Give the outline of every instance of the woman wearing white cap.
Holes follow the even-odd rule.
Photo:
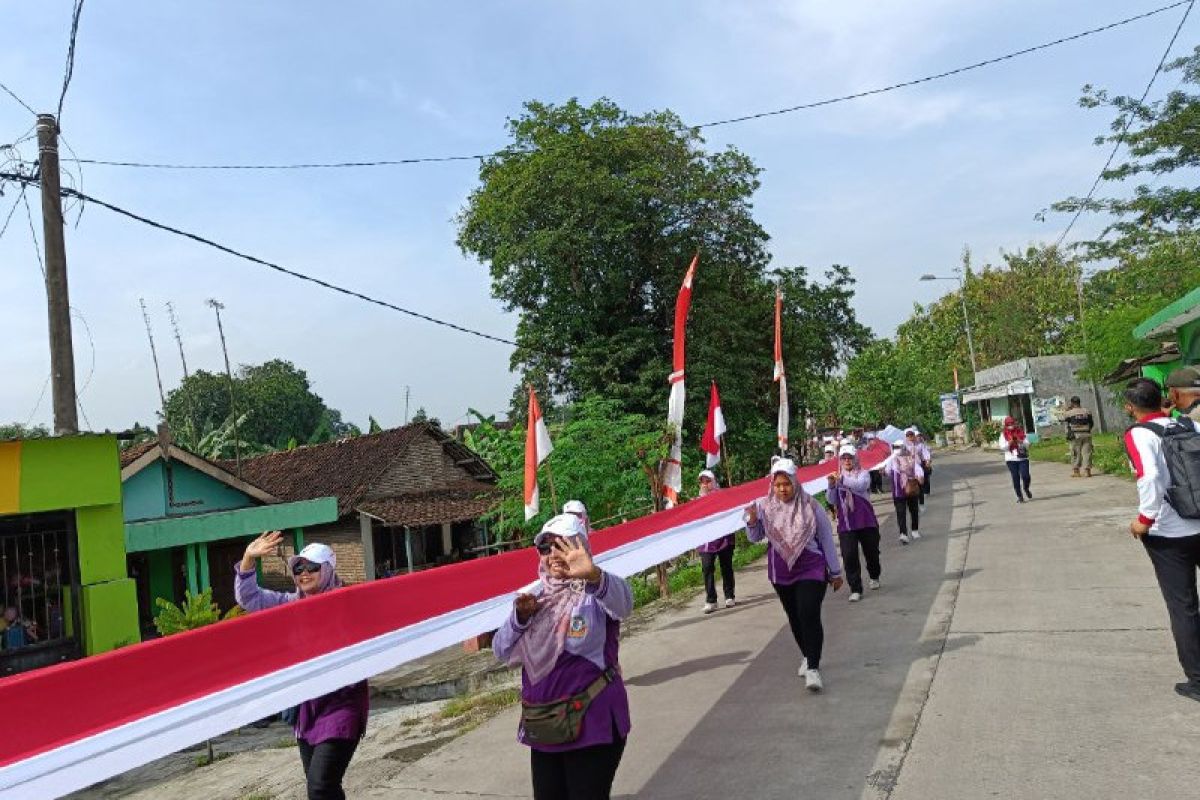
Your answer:
[[[735,539],[733,533],[702,545],[697,549],[700,555],[706,595],[706,600],[703,610],[706,615],[716,610],[718,601],[715,579],[716,564],[719,562],[722,579],[722,587],[726,608],[735,607],[735,578],[733,566]],[[715,473],[707,469],[700,472],[698,478],[700,497],[720,489]]]
[[[796,466],[790,459],[781,459],[773,464],[771,472],[771,489],[768,496],[745,509],[748,538],[754,542],[769,540],[768,576],[784,608],[791,630],[803,657],[799,672],[806,680],[806,687],[811,691],[821,691],[823,684],[819,669],[823,646],[821,608],[828,584],[836,591],[842,586],[842,572],[828,516],[795,480]]]
[[[517,595],[512,614],[496,634],[492,647],[499,661],[522,668],[522,709],[518,740],[530,747],[534,800],[608,800],[631,726],[627,693],[618,666],[620,621],[631,612],[634,598],[624,579],[600,569],[592,560],[587,532],[577,517],[564,513],[549,520],[534,540],[539,555],[538,582],[532,592]]]
[[[911,532],[912,540],[917,540],[921,538],[918,530],[919,520],[920,485],[924,478],[923,468],[915,456],[902,439],[892,443],[892,455],[883,468],[890,476],[900,544],[907,545],[910,540],[908,532],[908,517],[911,516]]]
[[[303,703],[297,707],[294,727],[310,800],[345,800],[342,780],[366,727],[369,709],[369,685],[365,680]],[[255,560],[275,554],[283,539],[279,530],[263,534],[248,545],[241,561],[235,568],[235,598],[239,606],[249,612],[275,607],[338,588],[343,585],[336,573],[336,555],[326,544],[311,543],[288,559],[287,566],[297,588],[297,592],[280,592],[262,588],[257,582]]]
[[[836,513],[841,551],[847,580],[850,590],[849,602],[857,602],[862,599],[863,585],[859,554],[860,546],[864,557],[871,588],[878,589],[881,574],[880,555],[880,536],[878,522],[870,497],[870,476],[859,464],[856,449],[850,445],[843,445],[839,453],[839,468],[828,476],[827,498]]]
[[[569,500],[563,506],[562,513],[574,516],[581,521],[585,530],[590,534],[592,529],[591,528],[587,509],[584,503],[578,500]]]

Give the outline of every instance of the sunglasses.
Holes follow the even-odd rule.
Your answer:
[[[297,577],[303,573],[318,573],[321,569],[321,564],[312,562],[303,561],[295,564],[292,569],[292,574]]]
[[[551,537],[539,544],[535,545],[537,552],[542,556],[550,555],[554,550],[556,544],[561,541],[565,541],[564,537]]]

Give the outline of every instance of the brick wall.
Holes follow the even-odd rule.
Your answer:
[[[326,544],[332,548],[337,558],[337,571],[342,580],[350,584],[366,581],[360,527],[357,514],[353,514],[342,518],[333,523],[304,529],[304,540],[306,544],[317,543]],[[294,590],[294,583],[286,571],[286,565],[278,557],[263,559],[263,585],[280,590]],[[290,536],[286,536],[283,550],[285,559],[294,554]]]

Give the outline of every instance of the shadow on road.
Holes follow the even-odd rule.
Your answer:
[[[682,662],[673,666],[659,669],[625,679],[626,684],[636,686],[652,686],[695,674],[730,665],[747,663],[751,654],[748,650],[735,652],[723,653]]]

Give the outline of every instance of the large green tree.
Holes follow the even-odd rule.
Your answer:
[[[766,233],[751,214],[760,169],[737,149],[707,150],[699,133],[668,111],[631,115],[605,99],[586,107],[574,99],[560,106],[530,101],[521,115],[509,122],[510,147],[481,164],[479,185],[458,217],[458,246],[489,267],[493,295],[520,315],[512,367],[541,391],[544,405],[554,396],[568,404],[591,394],[613,399],[629,412],[657,418],[665,414],[676,296],[689,261],[699,252],[688,335],[689,406],[684,430],[688,448],[698,442],[710,378],[720,385],[732,445],[752,448],[764,459],[774,440],[771,368],[775,285],[782,287],[787,307],[785,347],[795,407],[803,405],[804,388],[834,371],[839,361],[870,339],[853,313],[853,279],[846,268],[834,267],[816,281],[802,268],[770,270]],[[523,384],[514,394],[513,412],[520,418],[524,403]]]

